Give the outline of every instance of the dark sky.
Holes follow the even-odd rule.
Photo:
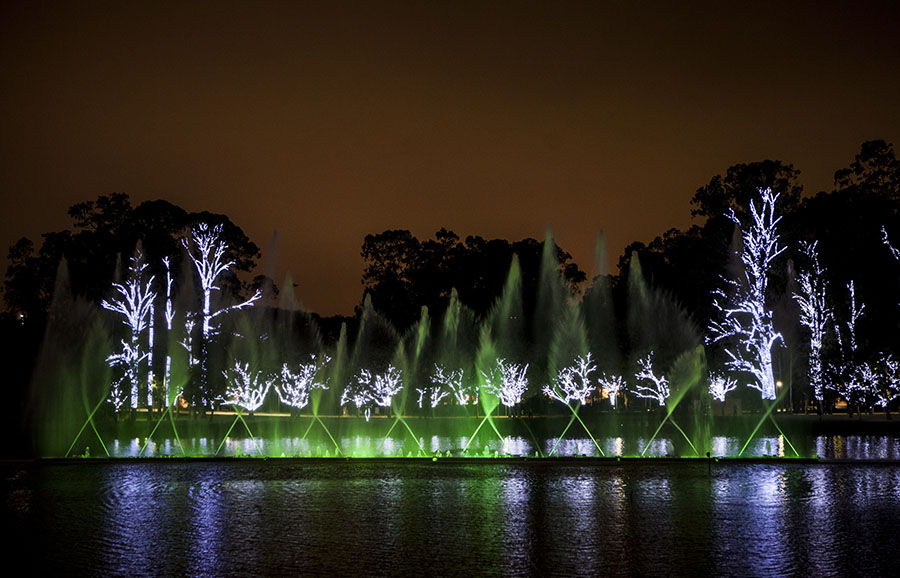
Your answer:
[[[278,231],[276,276],[292,271],[304,307],[326,314],[349,313],[361,297],[359,249],[366,234],[404,227],[424,239],[443,225],[459,233],[511,239],[542,236],[547,225],[585,271],[592,271],[594,239],[602,227],[607,233],[612,267],[625,244],[691,224],[689,201],[695,190],[732,164],[772,158],[794,163],[808,194],[831,187],[833,171],[849,165],[863,140],[884,139],[900,146],[900,9],[897,2],[412,2],[406,3],[262,2],[28,2],[0,3],[0,170],[2,271],[6,269],[5,248],[20,237],[68,227],[67,206],[113,192],[127,192],[135,203],[162,197],[187,209],[224,213],[245,230],[269,258],[273,229]]]

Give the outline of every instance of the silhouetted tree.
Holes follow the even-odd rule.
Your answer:
[[[68,213],[72,220],[72,229],[42,234],[43,242],[38,249],[30,239],[22,238],[9,248],[9,263],[2,293],[9,314],[24,321],[33,320],[42,326],[51,297],[57,265],[64,255],[68,263],[72,292],[96,303],[108,296],[110,285],[123,261],[130,257],[138,241],[142,240],[146,259],[152,273],[158,280],[166,278],[162,258],[168,256],[173,259],[173,269],[178,270],[182,257],[179,240],[190,225],[201,222],[223,226],[222,237],[230,248],[225,257],[234,262],[233,270],[243,272],[251,271],[260,255],[258,247],[226,216],[209,213],[189,213],[177,206],[163,200],[147,201],[133,208],[127,194],[100,195],[97,200],[78,203],[69,208]],[[247,290],[235,274],[231,273],[222,278],[224,284],[231,292],[240,293]]]
[[[894,201],[900,200],[900,161],[896,157],[892,145],[881,140],[863,142],[859,153],[849,167],[835,172],[834,179],[837,189],[841,191],[853,190],[858,194],[864,196],[871,195]]]
[[[448,305],[453,288],[457,289],[460,301],[483,317],[502,290],[514,255],[518,255],[521,271],[526,312],[533,310],[539,281],[543,243],[530,238],[512,243],[501,239],[488,240],[475,236],[468,236],[463,244],[452,230],[440,229],[432,240],[420,241],[407,230],[390,230],[374,235],[366,235],[360,254],[367,262],[362,281],[375,309],[387,317],[401,331],[418,321],[422,306],[427,306],[432,317],[438,317]],[[576,292],[586,276],[571,260],[570,254],[555,245],[554,252],[561,272],[571,291]]]

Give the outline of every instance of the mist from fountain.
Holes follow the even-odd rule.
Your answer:
[[[644,279],[637,255],[631,256],[627,286],[618,298],[604,269],[606,254],[602,234],[597,243],[598,272],[580,300],[564,282],[552,235],[547,231],[534,293],[527,293],[518,257],[512,259],[502,291],[485,317],[478,319],[453,289],[436,317],[424,306],[417,322],[401,335],[365,296],[355,330],[343,323],[336,341],[326,345],[313,316],[296,308],[293,277],[286,276],[275,307],[251,307],[229,315],[215,341],[221,359],[216,378],[223,383],[214,412],[202,418],[185,405],[184,389],[197,372],[191,341],[191,300],[182,292],[193,291],[189,269],[171,273],[175,290],[160,286],[155,358],[154,403],[117,413],[108,401],[119,374],[105,361],[115,349],[116,326],[98,307],[70,295],[64,260],[61,264],[47,332],[34,382],[37,453],[50,458],[85,454],[94,445],[93,455],[182,456],[225,455],[381,457],[412,456],[598,456],[659,455],[699,457],[721,446],[709,410],[706,359],[697,328],[674,300]],[[782,438],[788,439],[769,411],[742,442],[741,455],[765,422],[773,424]],[[656,401],[639,397],[641,375],[649,387],[665,384]],[[609,388],[616,375],[624,387]]]

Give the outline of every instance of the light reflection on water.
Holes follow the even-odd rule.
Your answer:
[[[493,437],[470,444],[468,437],[435,436],[414,438],[410,435],[384,438],[364,435],[339,438],[340,453],[331,440],[285,437],[273,439],[257,438],[227,438],[223,441],[205,438],[182,438],[180,443],[169,439],[149,440],[138,438],[127,440],[114,440],[108,445],[112,457],[163,456],[182,456],[182,446],[187,455],[213,456],[221,443],[220,456],[320,456],[382,457],[448,455],[487,456],[499,455],[536,456],[535,440],[520,436]],[[823,459],[900,460],[900,437],[884,435],[818,436],[802,443],[779,436],[757,436],[748,443],[742,437],[712,436],[707,447],[713,457],[732,457],[740,455],[747,457],[817,457]],[[621,437],[599,438],[596,442],[590,438],[569,437],[561,440],[551,439],[540,440],[542,454],[566,457],[635,456],[657,457],[676,456],[690,457],[697,455],[691,450],[685,450],[683,441],[660,437],[651,440],[640,437],[625,439]],[[703,455],[702,446],[698,450]]]
[[[755,464],[649,463],[607,464],[530,462],[451,463],[439,462],[287,462],[283,461],[0,464],[4,475],[4,520],[18,529],[9,544],[14,552],[35,552],[33,572],[144,575],[301,574],[310,575],[662,575],[844,575],[850,573],[891,574],[900,542],[900,464]]]

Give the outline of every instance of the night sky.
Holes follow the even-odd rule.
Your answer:
[[[192,211],[207,210],[228,215],[263,249],[263,267],[280,279],[291,270],[303,306],[323,314],[349,314],[361,296],[359,251],[365,234],[404,227],[423,239],[444,226],[461,235],[508,238],[541,237],[549,224],[559,243],[590,274],[595,236],[602,227],[607,233],[612,267],[625,244],[691,225],[689,201],[696,189],[733,164],[772,158],[795,164],[807,193],[831,189],[834,170],[848,166],[864,140],[883,139],[900,147],[900,2],[644,2],[526,3],[484,2],[334,3],[50,2],[26,1],[0,4],[0,195],[0,270],[6,270],[6,248],[20,237],[68,227],[67,206],[114,192],[128,193],[134,204],[161,197]],[[277,252],[270,249],[274,229],[278,231]]]

